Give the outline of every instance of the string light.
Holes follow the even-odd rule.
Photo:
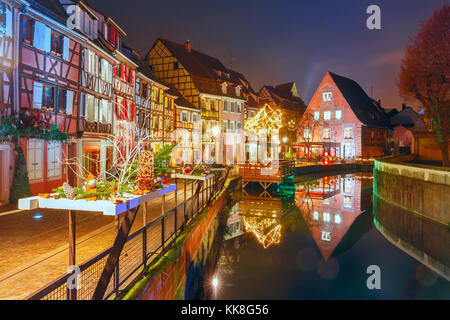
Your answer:
[[[265,133],[270,134],[273,132],[278,132],[282,127],[282,112],[280,109],[271,107],[266,103],[263,108],[254,116],[246,121],[244,125],[244,128],[249,131],[253,131],[257,133]]]
[[[268,248],[270,246],[275,244],[279,244],[281,239],[281,230],[282,228],[277,219],[271,218],[263,218],[252,216],[243,216],[242,218],[244,226],[246,231],[254,234],[257,239],[262,245],[264,249]]]

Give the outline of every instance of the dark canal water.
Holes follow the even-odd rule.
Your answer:
[[[279,187],[270,199],[244,193],[231,210],[227,223],[228,231],[223,240],[215,272],[215,287],[209,299],[450,299],[450,232],[448,228],[404,211],[372,196],[373,177],[371,173],[356,173],[324,177],[310,181]],[[367,273],[367,268],[374,265],[379,267],[380,289],[368,289],[367,282],[372,273]],[[370,283],[377,283],[372,275]]]

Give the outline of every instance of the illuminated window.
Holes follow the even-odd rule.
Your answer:
[[[331,129],[329,128],[324,128],[323,131],[323,138],[326,139],[330,139],[331,137]]]
[[[57,92],[57,96],[58,104],[57,109],[58,107],[58,112],[62,113],[66,113],[66,101],[65,96],[66,98],[66,93],[64,90],[60,89],[58,89]]]
[[[331,112],[329,111],[325,111],[324,114],[324,120],[330,120],[331,118]]]
[[[331,221],[331,217],[329,213],[323,213],[323,218],[324,222],[329,222]]]
[[[320,219],[319,218],[319,213],[316,211],[314,211],[313,215],[313,219],[316,220]]]
[[[347,139],[352,139],[353,137],[352,132],[352,128],[344,128],[344,138]]]
[[[42,107],[44,107],[48,109],[53,109],[53,88],[47,85],[43,85],[43,96]]]
[[[32,20],[26,17],[23,18],[22,31],[22,40],[27,43],[30,44],[32,44],[32,40],[33,24]]]
[[[314,120],[319,120],[320,118],[320,112],[316,111],[315,113],[314,111]]]
[[[342,119],[342,112],[341,110],[337,110],[335,114],[335,118],[339,120]]]
[[[321,238],[322,240],[327,241],[331,241],[331,234],[330,232],[322,231]]]
[[[311,139],[311,132],[310,128],[305,128],[304,131],[304,138],[307,139]]]
[[[52,53],[59,55],[63,54],[62,53],[62,36],[59,34],[53,31],[51,33],[51,49]]]
[[[352,197],[350,196],[344,196],[344,207],[347,208],[352,208]]]
[[[323,101],[332,101],[333,97],[333,96],[332,92],[323,92]]]
[[[337,215],[339,214],[335,215],[334,219],[336,224],[341,224],[342,220],[342,219],[341,215]]]

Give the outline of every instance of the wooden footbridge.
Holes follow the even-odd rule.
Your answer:
[[[270,193],[266,190],[274,183],[279,183],[291,179],[295,176],[295,161],[291,160],[277,160],[266,164],[258,163],[245,163],[240,165],[239,172],[242,179],[242,187],[244,194],[248,194],[245,191],[245,187],[251,182],[258,183],[263,188],[263,192],[258,196],[263,197],[271,198]]]

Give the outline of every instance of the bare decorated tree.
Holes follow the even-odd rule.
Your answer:
[[[406,52],[402,62],[398,85],[400,91],[400,95],[406,100],[414,100],[420,102],[424,109],[426,118],[431,122],[433,131],[435,132],[439,140],[444,166],[449,166],[448,141],[450,130],[450,92],[449,94],[450,80],[450,5],[445,4],[442,8],[435,10],[431,18],[421,24],[421,28],[411,43],[406,48]]]

